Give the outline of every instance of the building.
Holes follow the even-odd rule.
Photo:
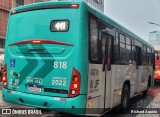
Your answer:
[[[150,32],[149,35],[149,42],[153,45],[156,50],[160,50],[160,31],[152,31],[154,32]]]
[[[36,2],[44,1],[46,0],[1,0],[0,5],[0,50],[4,48],[5,39],[6,35],[6,30],[8,19],[8,14],[11,8],[19,6],[26,4],[28,4]],[[0,53],[1,55],[1,50]]]
[[[1,0],[0,5],[0,48],[4,48],[4,44],[6,32],[7,21],[8,17],[8,13],[12,6],[12,2],[9,0]]]

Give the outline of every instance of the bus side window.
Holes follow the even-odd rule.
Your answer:
[[[135,56],[134,58],[135,54],[135,49],[134,38],[132,40],[132,60],[134,64],[135,62]]]
[[[121,34],[120,35],[120,57],[121,63],[125,63],[125,36]]]
[[[155,70],[155,58],[156,54],[154,50],[152,50],[152,58],[153,70]]]
[[[93,61],[98,61],[99,60],[98,47],[98,29],[97,20],[91,17],[90,18],[90,30],[89,28],[90,36],[90,40],[89,38],[90,42],[90,50],[89,48],[90,52],[89,51],[90,54],[90,60]]]
[[[126,60],[128,64],[131,64],[132,63],[132,59],[131,48],[132,50],[131,43],[131,38],[130,37],[126,37],[126,45],[127,57],[126,55],[127,59],[128,60]]]
[[[114,63],[119,63],[119,34],[116,30],[116,36],[114,40]]]
[[[120,34],[120,53],[121,63],[124,64],[132,64],[132,60],[131,49],[131,38],[126,36],[127,35]]]

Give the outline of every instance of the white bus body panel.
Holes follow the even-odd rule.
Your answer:
[[[112,69],[113,68],[115,69],[112,74],[113,74],[115,75],[111,78],[115,80],[113,81],[114,85],[113,100],[112,107],[114,107],[120,104],[121,103],[121,99],[122,89],[125,81],[130,81],[131,88],[130,89],[130,96],[132,97],[134,94],[136,90],[136,80],[137,80],[135,76],[135,66],[133,65],[112,65]]]
[[[153,67],[151,66],[140,66],[139,68],[138,66],[137,73],[136,71],[138,81],[137,84],[138,84],[137,91],[137,92],[141,92],[147,89],[148,83],[148,81],[149,77],[153,78],[153,73],[152,75],[153,71]]]
[[[148,82],[148,78],[151,76],[152,79],[153,75],[153,67],[151,66],[142,66],[138,67],[138,70],[134,64],[126,65],[112,65],[111,67],[111,71],[107,71],[102,72],[102,69],[103,65],[101,64],[89,64],[88,83],[87,105],[89,101],[90,102],[95,103],[90,107],[87,106],[86,108],[98,108],[100,109],[96,111],[100,114],[102,112],[107,109],[112,108],[120,104],[121,103],[122,89],[125,81],[129,81],[130,83],[130,98],[143,91],[147,89]],[[106,79],[105,81],[105,77],[106,75]],[[98,101],[98,105],[97,103]],[[105,102],[105,106],[104,104]]]

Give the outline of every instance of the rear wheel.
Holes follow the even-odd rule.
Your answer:
[[[129,88],[127,84],[126,83],[123,87],[122,91],[121,104],[121,108],[126,109],[128,108],[129,100],[129,92],[130,94]]]
[[[145,97],[146,97],[148,92],[148,88],[151,87],[151,82],[150,77],[148,81],[147,89],[142,92],[143,93],[142,96]]]
[[[145,97],[147,96],[148,88],[141,93],[143,93],[142,96]]]
[[[155,78],[154,82],[154,86],[156,84],[157,80]]]

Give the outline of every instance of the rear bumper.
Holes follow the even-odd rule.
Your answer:
[[[7,102],[13,103],[20,104],[28,106],[30,106],[38,108],[43,108],[60,112],[75,114],[81,115],[85,114],[86,100],[86,95],[80,95],[76,97],[72,98],[64,98],[54,97],[38,95],[30,94],[19,92],[8,90],[2,87],[2,90],[3,100]],[[74,105],[75,109],[72,108]]]

